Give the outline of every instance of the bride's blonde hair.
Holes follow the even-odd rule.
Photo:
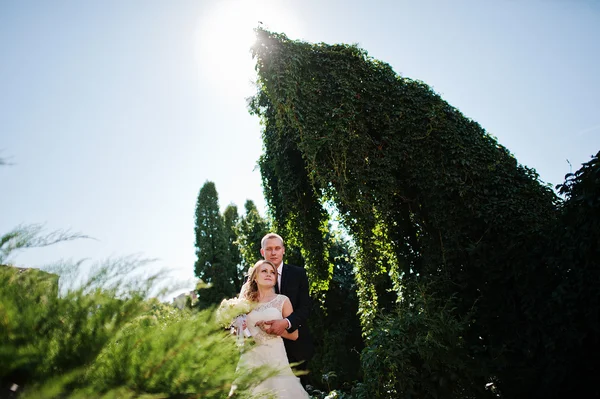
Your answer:
[[[248,279],[243,288],[242,289],[243,294],[242,295],[246,300],[257,302],[258,300],[259,293],[257,284],[255,280],[258,272],[259,267],[264,264],[267,264],[271,266],[277,275],[277,269],[273,263],[269,261],[265,260],[258,260],[248,271]]]

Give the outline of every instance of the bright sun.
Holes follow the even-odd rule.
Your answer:
[[[198,50],[197,57],[201,79],[206,82],[224,95],[237,97],[241,99],[253,94],[255,90],[252,84],[255,75],[254,70],[254,64],[249,50],[255,39],[254,29],[259,25],[259,21],[269,28],[273,28],[275,22],[278,28],[286,29],[285,24],[289,25],[292,21],[281,6],[281,1],[269,0],[261,1],[239,0],[217,0],[212,3],[212,9],[200,19],[198,33]]]

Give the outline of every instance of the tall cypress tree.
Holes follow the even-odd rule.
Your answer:
[[[229,204],[225,210],[223,215],[224,225],[224,231],[227,247],[226,256],[229,275],[233,284],[235,292],[239,292],[243,283],[242,279],[239,272],[241,268],[241,256],[237,241],[238,237],[237,232],[237,225],[239,222],[239,217],[237,205]]]
[[[207,181],[201,188],[197,199],[195,233],[196,240],[195,244],[197,259],[195,265],[195,275],[206,283],[211,284],[210,288],[199,290],[199,301],[202,307],[219,302],[223,298],[232,296],[235,291],[228,271],[227,242],[224,230],[224,223],[219,211],[218,196],[214,182]]]
[[[269,224],[267,220],[261,216],[256,206],[252,200],[247,200],[245,204],[245,214],[240,220],[238,224],[238,241],[239,249],[242,259],[242,272],[246,270],[257,261],[261,257],[260,252],[260,242],[263,236],[269,232]]]

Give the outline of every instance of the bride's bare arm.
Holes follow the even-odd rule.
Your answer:
[[[284,304],[283,303],[282,314],[283,318],[287,318],[293,312],[293,308],[291,303],[289,299],[287,298],[286,297]],[[291,340],[297,340],[299,335],[297,330],[296,329],[293,333],[289,333],[286,329],[281,336],[282,337]]]

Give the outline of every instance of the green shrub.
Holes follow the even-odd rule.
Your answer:
[[[454,398],[458,399],[494,397],[492,390],[486,388],[486,372],[472,355],[464,336],[470,324],[472,314],[464,316],[458,315],[454,306],[454,297],[442,303],[431,297],[423,290],[420,297],[411,303],[401,303],[394,312],[378,317],[374,326],[366,339],[367,344],[361,355],[361,359],[364,376],[363,382],[356,387],[354,395],[359,398]]]
[[[3,389],[17,383],[18,392],[22,398],[157,397],[188,397],[221,398],[227,395],[234,379],[239,352],[232,338],[214,320],[213,311],[194,312],[175,308],[146,298],[156,276],[143,279],[130,280],[127,273],[136,268],[136,261],[126,260],[113,262],[99,268],[81,288],[60,293],[48,289],[48,281],[56,281],[55,276],[40,272],[19,273],[17,268],[1,267],[0,279],[0,379]],[[238,376],[238,392],[242,398],[251,383],[260,381],[262,377],[255,375]]]

